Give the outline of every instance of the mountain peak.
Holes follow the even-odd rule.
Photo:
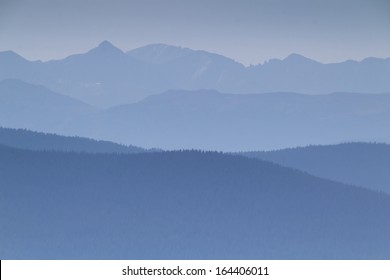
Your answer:
[[[18,54],[14,52],[9,50],[10,51],[1,51],[0,54],[0,59],[3,61],[20,61],[27,62],[27,60]]]
[[[283,61],[288,62],[294,62],[292,63],[299,62],[307,62],[318,63],[317,61],[310,59],[302,55],[294,53],[292,53],[283,60]]]
[[[100,48],[116,48],[112,43],[106,40],[102,41],[98,46]]]
[[[124,52],[120,49],[115,46],[110,42],[106,40],[104,40],[95,48],[90,51],[91,52],[96,53],[111,54],[109,53],[116,54],[124,54]]]

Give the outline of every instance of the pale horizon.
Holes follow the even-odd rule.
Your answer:
[[[186,1],[170,0],[162,2],[153,0],[141,1],[137,0],[129,1],[118,0],[112,1],[55,1],[1,0],[0,5],[0,51],[11,50],[30,60],[40,60],[44,61],[63,58],[70,55],[85,52],[97,46],[101,41],[108,40],[116,46],[125,51],[150,44],[160,43],[216,53],[233,59],[247,66],[262,63],[273,58],[283,59],[293,52],[323,63],[331,63],[349,60],[361,60],[367,57],[390,58],[390,2],[385,0],[310,1],[306,0],[288,1],[256,1],[252,0],[240,1],[233,0],[227,1]]]

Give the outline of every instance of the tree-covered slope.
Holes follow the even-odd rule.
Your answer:
[[[171,152],[127,155],[87,154],[24,151],[2,146],[0,150],[0,259],[386,259],[390,258],[390,223],[388,218],[390,213],[390,196],[313,177],[297,171],[254,159],[215,153],[187,152]]]
[[[94,153],[135,153],[146,152],[147,150],[134,146],[126,146],[107,141],[99,141],[87,138],[78,137],[60,136],[60,135],[37,132],[24,129],[13,129],[0,127],[0,144],[17,148],[32,150],[63,151],[83,152]]]

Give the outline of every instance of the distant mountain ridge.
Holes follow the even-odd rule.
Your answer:
[[[147,147],[158,147],[164,149],[193,149],[230,151],[267,150],[314,144],[328,144],[353,141],[379,141],[379,139],[390,139],[390,131],[383,128],[390,124],[390,94],[366,94],[340,93],[318,96],[290,93],[248,94],[249,95],[225,94],[212,90],[202,90],[198,91],[168,91],[162,94],[151,96],[137,103],[115,107],[79,118],[64,128],[71,134]]]
[[[78,116],[94,112],[96,109],[87,104],[73,98],[54,92],[43,86],[30,84],[20,80],[12,79],[0,81],[0,126],[18,128],[26,128],[39,131],[53,132],[59,129],[72,119]]]
[[[321,146],[313,146],[294,148],[265,152],[245,152],[240,154],[249,157],[257,158],[300,170],[316,176],[348,184],[364,187],[372,190],[385,192],[390,194],[390,145],[386,144],[372,143],[344,143],[344,144]]]
[[[293,93],[241,94],[233,94],[221,93],[215,90],[205,90],[191,91],[173,90],[150,96],[137,103],[113,107],[106,110],[96,109],[82,102],[52,91],[42,86],[33,85],[19,80],[5,80],[0,82],[0,126],[12,128],[20,128],[49,133],[71,136],[75,135],[148,148],[173,149],[186,149],[219,150],[229,152],[251,150],[268,150],[316,144],[330,144],[353,141],[368,142],[390,142],[390,132],[384,128],[390,125],[390,94],[337,93],[325,95],[309,95]]]
[[[339,63],[323,64],[296,54],[291,55],[284,59],[272,59],[263,64],[247,67],[229,58],[216,54],[160,44],[149,45],[132,50],[125,53],[106,40],[97,47],[83,54],[73,55],[61,60],[56,60],[45,62],[33,62],[26,60],[12,52],[0,52],[0,80],[11,78],[23,80],[30,83],[43,85],[54,91],[71,96],[98,107],[106,108],[112,106],[138,101],[152,94],[160,93],[170,89],[187,90],[213,89],[224,92],[238,93],[291,92],[297,92],[309,94],[319,94],[335,92],[356,92],[377,93],[390,92],[390,59],[368,58],[361,61],[347,61]]]

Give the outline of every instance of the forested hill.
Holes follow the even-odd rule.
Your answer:
[[[36,132],[24,129],[13,129],[0,127],[0,144],[1,144],[17,148],[32,150],[63,151],[86,152],[91,153],[132,153],[147,152],[147,150],[134,146],[126,146],[107,141],[99,141],[91,139],[79,137],[69,137],[52,134]]]
[[[390,196],[321,179],[284,167],[258,160],[218,153],[188,151],[123,155],[30,151],[0,146],[0,259],[390,259]]]

